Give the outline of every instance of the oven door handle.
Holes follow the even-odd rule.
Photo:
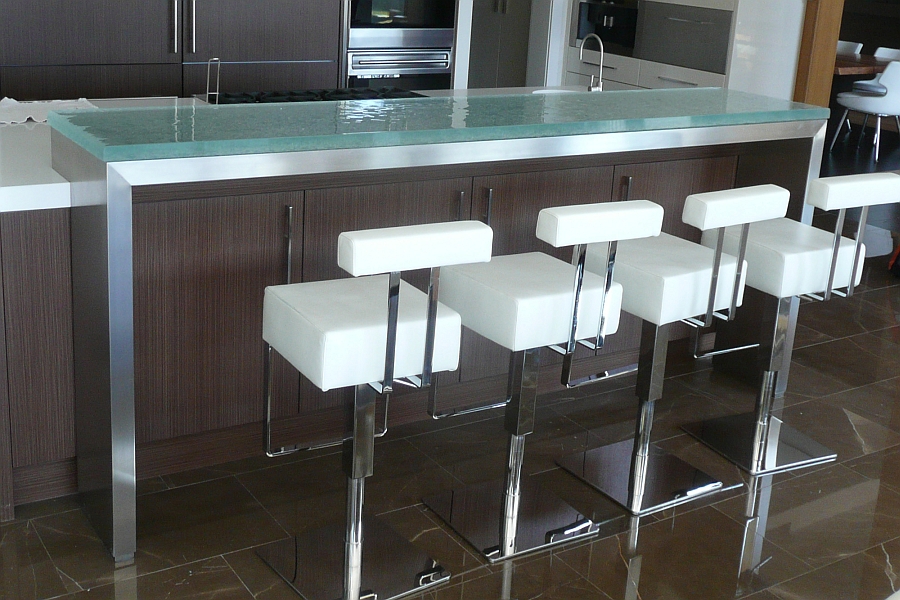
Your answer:
[[[355,65],[360,66],[394,67],[417,66],[424,66],[445,68],[449,67],[449,60],[432,60],[418,59],[396,60],[361,59],[355,62]]]

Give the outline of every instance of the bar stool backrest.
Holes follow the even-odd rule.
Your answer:
[[[860,247],[863,239],[869,206],[900,202],[900,175],[893,173],[867,173],[816,179],[811,182],[808,189],[806,203],[825,211],[838,210],[838,216],[834,232],[833,251],[829,277],[823,299],[828,300],[834,291],[835,277],[846,209],[862,207],[856,234],[856,245],[853,265],[846,295],[851,297],[857,280],[860,258]],[[900,76],[900,67],[895,72]],[[900,63],[890,63],[899,67]]]
[[[725,239],[725,227],[741,225],[742,229],[730,307],[727,320],[733,320],[742,288],[744,256],[751,223],[778,218],[785,216],[790,196],[786,189],[770,184],[696,194],[687,196],[682,216],[683,222],[704,231],[718,228],[717,242],[714,255],[707,310],[702,324],[706,327],[710,327],[716,314],[714,309],[718,285],[718,279]]]
[[[400,271],[427,268],[431,269],[428,300],[425,349],[421,379],[412,383],[425,388],[431,383],[441,266],[490,261],[492,246],[492,228],[478,221],[461,221],[345,232],[340,234],[338,241],[338,265],[353,276],[360,276],[390,273],[388,292],[388,325],[384,375],[379,392],[386,394],[393,390],[399,299]]]

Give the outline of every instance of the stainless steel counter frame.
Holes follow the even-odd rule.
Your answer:
[[[79,488],[93,524],[110,549],[117,563],[129,564],[137,550],[136,517],[132,223],[132,189],[139,186],[257,178],[549,158],[797,139],[811,140],[808,181],[818,177],[825,137],[825,120],[808,120],[744,125],[424,145],[104,163],[55,131],[53,135],[53,166],[72,182],[72,223],[76,393],[76,414]],[[789,339],[793,343],[798,301],[793,299]],[[811,222],[812,210],[804,206],[802,221]],[[778,381],[782,394],[787,381],[786,376]]]

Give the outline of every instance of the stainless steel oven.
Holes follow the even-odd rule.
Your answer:
[[[349,11],[345,71],[348,87],[382,87],[386,85],[407,89],[436,89],[449,88],[451,84],[455,10],[456,0],[349,0]]]

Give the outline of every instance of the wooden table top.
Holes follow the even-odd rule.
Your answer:
[[[834,75],[872,75],[883,72],[890,61],[886,60],[878,59],[871,55],[838,54],[835,60]]]

